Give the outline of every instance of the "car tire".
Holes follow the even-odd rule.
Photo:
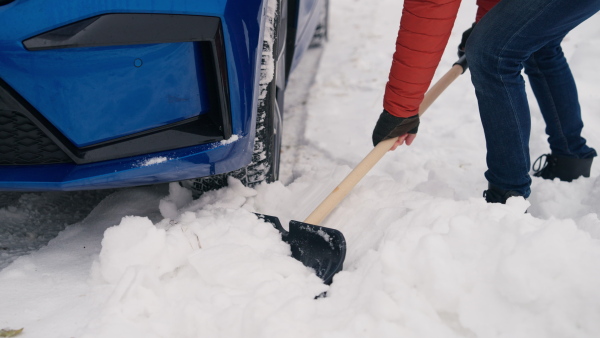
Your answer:
[[[195,196],[199,196],[204,192],[221,188],[227,186],[228,178],[233,177],[239,180],[246,186],[252,187],[264,182],[270,183],[278,180],[281,144],[282,118],[285,86],[287,81],[285,76],[287,19],[287,0],[269,0],[277,2],[276,10],[266,20],[272,20],[266,23],[260,71],[259,94],[256,117],[256,129],[252,159],[246,167],[230,172],[181,182],[181,185],[192,190]]]

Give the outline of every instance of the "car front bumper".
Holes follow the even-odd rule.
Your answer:
[[[26,117],[27,132],[18,135],[18,147],[14,147],[14,135],[3,143],[0,125],[0,190],[76,190],[121,187],[203,177],[235,170],[249,164],[252,152],[260,53],[263,1],[232,0],[199,2],[195,4],[185,1],[115,1],[62,5],[60,0],[29,0],[10,3],[0,8],[0,19],[8,27],[0,35],[0,124],[23,125],[20,121]],[[58,160],[45,158],[48,140],[62,153]],[[30,141],[32,133],[46,139],[31,156],[23,157],[39,140]],[[34,10],[36,4],[50,13]],[[32,125],[39,130],[30,131]]]

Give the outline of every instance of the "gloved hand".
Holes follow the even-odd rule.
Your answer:
[[[375,146],[380,142],[384,140],[401,136],[405,134],[415,134],[417,133],[420,120],[418,115],[406,118],[398,117],[392,115],[385,110],[383,110],[377,122],[372,135],[373,145]]]
[[[473,23],[471,27],[465,31],[463,32],[461,41],[458,47],[458,56],[459,58],[463,56],[465,53],[465,49],[467,41],[472,31],[476,24],[477,23]]]

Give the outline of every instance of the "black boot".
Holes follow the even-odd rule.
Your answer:
[[[505,190],[501,189],[494,185],[488,182],[488,190],[483,191],[483,196],[486,200],[487,203],[498,203],[505,204],[508,198],[518,196],[522,196],[521,194],[515,191],[511,190]]]
[[[575,179],[581,176],[586,177],[590,177],[590,171],[593,159],[593,157],[583,159],[567,157],[549,154],[544,154],[537,158],[533,166],[534,176],[546,179],[553,180],[554,178],[558,178],[562,181],[570,182]]]

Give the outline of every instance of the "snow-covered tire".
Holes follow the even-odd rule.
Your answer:
[[[286,0],[269,0],[267,20],[265,24],[265,32],[261,64],[260,85],[256,119],[256,133],[254,143],[254,148],[251,163],[245,167],[228,173],[199,178],[183,182],[182,185],[191,189],[197,196],[207,191],[221,188],[227,185],[227,181],[230,176],[239,179],[244,185],[252,187],[263,182],[275,182],[279,176],[279,168],[281,144],[282,118],[284,93],[286,81],[285,75],[286,45],[285,41],[287,28],[286,15],[282,17],[281,13],[287,13]]]

